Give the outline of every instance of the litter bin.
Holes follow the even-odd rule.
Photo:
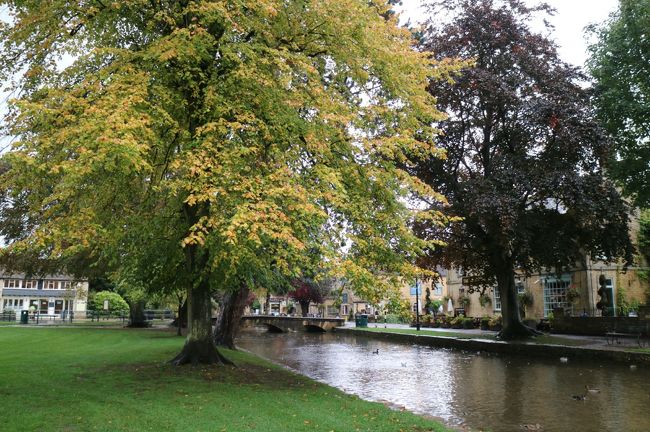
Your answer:
[[[28,324],[29,316],[29,311],[27,310],[22,310],[21,313],[20,320],[21,324]]]
[[[368,315],[366,314],[357,314],[355,318],[355,326],[358,327],[368,327]]]

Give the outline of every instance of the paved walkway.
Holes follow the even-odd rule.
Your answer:
[[[558,334],[552,333],[548,335],[559,341],[557,343],[561,345],[564,338],[567,346],[576,346],[593,349],[617,351],[627,351],[640,348],[636,338],[621,338],[617,341],[613,341],[604,336],[594,336],[576,335]],[[482,336],[487,336],[494,337],[497,332],[495,331],[476,329],[462,329],[440,328],[421,327],[420,331],[424,334],[430,334],[435,336],[437,333],[444,335],[443,333],[461,333],[471,335],[476,335],[476,339]],[[399,324],[369,323],[368,328],[375,328],[415,329],[406,324]],[[355,323],[347,321],[345,327],[355,327]]]

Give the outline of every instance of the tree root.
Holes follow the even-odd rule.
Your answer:
[[[179,366],[189,364],[196,366],[197,365],[210,365],[214,364],[221,365],[228,365],[235,366],[235,364],[220,353],[212,343],[202,343],[195,341],[191,342],[187,342],[179,354],[169,362],[175,366]]]
[[[151,327],[151,323],[147,321],[140,321],[136,322],[132,322],[127,325],[128,328],[149,328]]]

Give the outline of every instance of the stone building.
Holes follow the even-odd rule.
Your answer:
[[[593,261],[587,258],[585,268],[577,268],[558,274],[553,271],[536,273],[527,277],[522,275],[516,276],[516,283],[519,294],[528,298],[531,303],[523,308],[525,318],[538,319],[547,317],[556,308],[563,308],[567,314],[575,316],[617,316],[628,307],[646,303],[646,294],[649,288],[648,283],[640,275],[642,267],[632,267],[624,270],[622,265],[614,263],[608,264],[601,261]],[[481,299],[478,293],[469,294],[471,279],[458,271],[453,270],[448,272],[447,282],[448,294],[456,308],[464,308],[465,315],[475,317],[490,316],[501,313],[500,293],[496,287],[487,289],[485,297]],[[602,281],[608,305],[605,310],[598,309],[597,304],[602,298],[598,293]]]

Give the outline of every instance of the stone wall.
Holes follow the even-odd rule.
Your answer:
[[[644,317],[574,317],[566,316],[555,311],[552,327],[554,333],[583,335],[602,336],[609,332],[630,333],[635,334],[641,332],[647,335],[650,330],[650,320]]]

